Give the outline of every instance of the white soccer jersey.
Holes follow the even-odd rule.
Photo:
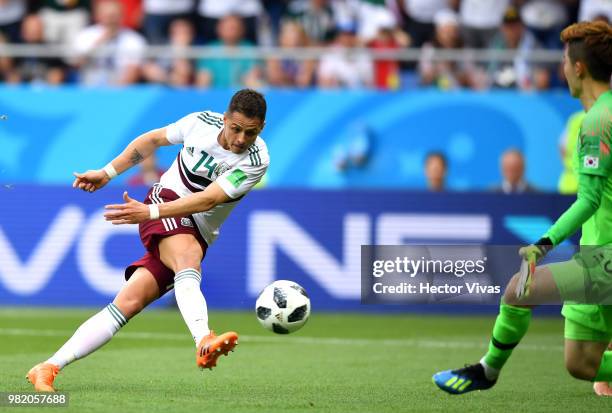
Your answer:
[[[160,184],[164,187],[170,189],[181,197],[203,190],[214,181],[219,185],[232,200],[226,203],[218,205],[209,211],[193,214],[199,231],[209,246],[214,242],[219,233],[219,228],[241,198],[259,182],[265,173],[269,164],[269,156],[265,142],[258,136],[253,144],[244,153],[236,154],[223,148],[217,141],[218,136],[223,127],[223,114],[207,111],[192,113],[166,127],[168,142],[175,144],[184,144],[177,158],[160,179]]]

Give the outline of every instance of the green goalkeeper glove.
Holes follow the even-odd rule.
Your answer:
[[[553,247],[552,241],[548,237],[543,237],[534,244],[523,247],[519,249],[519,255],[523,258],[521,264],[519,275],[519,280],[515,289],[516,297],[520,299],[529,295],[529,289],[536,267],[537,262],[545,256]]]

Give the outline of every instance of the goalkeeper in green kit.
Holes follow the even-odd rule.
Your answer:
[[[582,380],[600,382],[602,392],[595,387],[597,394],[609,394],[608,382],[612,382],[612,351],[607,351],[612,335],[612,210],[612,158],[610,152],[612,141],[612,93],[610,86],[612,71],[612,27],[604,22],[581,22],[568,27],[560,34],[565,46],[563,68],[572,96],[579,98],[586,112],[581,128],[577,148],[576,168],[579,182],[577,200],[535,244],[520,249],[519,253],[524,259],[521,271],[511,279],[506,289],[492,333],[488,351],[478,363],[454,370],[438,372],[433,377],[434,383],[441,389],[452,394],[463,394],[471,391],[491,388],[496,382],[503,366],[528,330],[533,306],[542,303],[564,302],[562,313],[565,318],[565,365],[570,375]],[[536,267],[536,262],[550,250],[580,229],[582,227],[581,251],[569,261]]]

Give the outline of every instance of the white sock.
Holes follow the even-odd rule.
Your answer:
[[[480,361],[480,363],[483,367],[486,378],[491,381],[494,381],[498,379],[500,372],[501,371],[490,366],[485,362],[485,358],[483,357]]]
[[[127,323],[127,319],[113,303],[109,303],[104,309],[87,320],[79,327],[73,335],[47,362],[57,365],[61,369],[76,360],[85,357],[99,348],[109,341],[119,329]]]
[[[196,346],[198,346],[203,337],[209,334],[207,306],[205,299],[200,289],[201,277],[200,272],[192,268],[188,268],[176,273],[174,280],[175,297],[182,316],[190,331],[195,342]]]

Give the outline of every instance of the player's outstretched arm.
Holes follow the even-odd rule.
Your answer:
[[[606,178],[596,175],[579,174],[579,190],[576,201],[569,207],[549,229],[538,242],[529,246],[520,249],[519,254],[527,260],[537,261],[545,255],[550,250],[578,231],[583,224],[596,212],[600,205],[603,194]]]
[[[207,211],[222,203],[232,200],[215,181],[204,190],[167,203],[147,205],[130,198],[126,191],[123,196],[125,203],[121,204],[108,205],[105,207],[107,211],[104,215],[106,220],[115,225],[140,223],[150,219],[154,219],[176,217],[183,217],[191,215],[195,213]]]
[[[124,151],[102,169],[96,170],[89,170],[83,173],[74,172],[75,179],[73,183],[73,187],[89,192],[93,192],[105,186],[111,179],[139,163],[144,159],[151,155],[158,147],[163,146],[171,145],[166,136],[166,128],[160,128],[148,132],[141,135],[135,139],[126,147]]]
[[[581,174],[579,176],[579,188],[576,201],[565,211],[547,232],[544,236],[552,241],[553,247],[559,244],[579,230],[584,223],[596,212],[600,205],[603,195],[606,182],[606,177],[595,175]]]
[[[519,299],[529,294],[529,286],[536,269],[537,262],[547,254],[554,247],[576,232],[599,208],[603,194],[606,178],[598,175],[579,174],[579,190],[577,200],[560,217],[538,242],[519,249],[519,254],[523,259],[519,273],[520,277],[516,285],[515,295]]]

